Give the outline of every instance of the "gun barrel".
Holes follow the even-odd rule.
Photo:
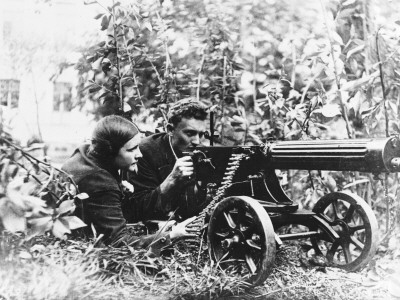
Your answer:
[[[293,169],[316,170],[356,171],[377,173],[384,172],[400,172],[400,140],[396,137],[381,139],[336,140],[291,141],[285,141],[267,144],[269,160],[275,169]]]

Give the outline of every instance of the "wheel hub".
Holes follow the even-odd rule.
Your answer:
[[[343,220],[336,220],[332,227],[339,235],[339,236],[343,236],[347,238],[347,237],[351,235],[350,229],[348,224]]]
[[[245,239],[242,232],[239,230],[232,230],[229,234],[227,238],[226,238],[221,241],[221,245],[224,250],[226,250],[230,249],[236,245],[243,244],[243,242]]]

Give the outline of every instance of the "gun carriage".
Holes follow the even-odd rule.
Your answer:
[[[371,208],[360,196],[346,192],[333,192],[320,198],[312,210],[299,209],[298,204],[287,196],[281,186],[275,170],[280,169],[351,171],[370,172],[376,174],[400,171],[400,140],[396,137],[381,139],[299,141],[284,141],[258,146],[222,147],[197,147],[190,152],[193,160],[195,181],[201,186],[214,189],[213,197],[207,207],[203,210],[192,224],[190,229],[199,232],[206,227],[209,254],[222,268],[234,265],[249,273],[249,283],[260,284],[265,280],[272,270],[276,249],[283,241],[297,239],[309,239],[316,255],[323,255],[329,264],[350,271],[359,270],[367,265],[376,251],[378,240],[378,226],[376,218]],[[301,225],[304,231],[286,234],[277,234],[279,228],[292,224]]]

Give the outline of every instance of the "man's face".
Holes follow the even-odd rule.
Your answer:
[[[189,147],[195,147],[202,144],[204,140],[204,134],[206,130],[206,121],[194,119],[195,118],[182,118],[182,120],[174,127],[171,126],[170,130],[170,134],[172,134],[171,143],[175,151],[177,151],[181,153],[187,151]]]

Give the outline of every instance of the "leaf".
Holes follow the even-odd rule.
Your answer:
[[[244,125],[246,124],[246,120],[245,119],[238,116],[233,116],[231,121],[230,122],[232,126],[237,126]]]
[[[317,122],[313,122],[313,125],[319,129],[322,130],[328,130],[329,128],[328,126]]]
[[[300,129],[298,130],[292,130],[288,132],[285,136],[286,139],[290,139],[292,136],[296,136],[301,133],[302,130]]]
[[[397,298],[400,298],[400,279],[395,277],[396,276],[391,276],[389,277],[388,286],[388,290],[391,295]]]
[[[347,52],[346,58],[347,60],[353,55],[361,51],[365,48],[365,45],[360,45],[356,47],[355,47]]]
[[[222,110],[221,109],[218,105],[219,104],[214,104],[216,105],[211,106],[209,109],[210,112],[214,112],[218,110]]]
[[[108,16],[106,15],[104,15],[102,19],[101,26],[101,30],[103,31],[107,29],[109,25],[109,20],[110,20]]]
[[[323,182],[327,188],[328,188],[330,192],[333,192],[337,190],[337,184],[335,180],[331,175],[327,174],[323,176]]]
[[[331,41],[333,45],[337,44],[339,45],[343,45],[343,41],[342,39],[337,32],[333,31],[331,32],[332,34],[332,41]]]
[[[87,226],[81,219],[75,216],[64,216],[66,217],[61,217],[60,219],[64,224],[68,224],[67,225],[70,230],[72,230],[83,227]]]
[[[341,114],[340,108],[338,104],[327,104],[322,107],[322,108],[314,110],[313,113],[321,113],[324,117],[331,118],[332,118],[338,115],[342,115]]]
[[[32,259],[32,255],[27,251],[25,250],[21,250],[23,251],[20,251],[18,256],[22,259]]]
[[[235,127],[234,130],[234,132],[244,132],[247,130],[241,127]]]
[[[389,105],[389,106],[396,116],[398,114],[397,111],[397,105],[391,101],[387,101],[387,102]]]
[[[46,207],[46,202],[42,199],[38,197],[32,196],[22,196],[22,200],[23,200],[25,205],[27,209],[36,210],[41,210],[41,209]]]
[[[102,87],[100,86],[97,86],[93,87],[89,89],[89,93],[94,93],[102,89]]]
[[[358,91],[349,101],[349,109],[353,109],[356,116],[358,116],[358,115],[360,111],[361,105],[364,99],[364,94],[360,91]]]
[[[353,6],[357,5],[357,1],[355,0],[348,0],[342,3],[343,8],[344,7],[351,6]]]
[[[353,91],[357,89],[367,83],[371,80],[372,80],[379,75],[379,71],[377,71],[367,76],[365,76],[359,79],[351,81],[349,81],[345,83],[341,86],[341,91]]]
[[[121,3],[119,1],[115,3],[111,8],[111,10],[118,6],[120,6]]]
[[[355,181],[345,185],[342,189],[344,190],[352,186],[353,186],[369,182],[369,179],[368,178],[357,180]]]
[[[36,244],[32,246],[29,250],[31,252],[36,252],[41,253],[45,251],[46,249],[46,247],[44,245],[40,244]]]
[[[153,30],[152,26],[150,22],[147,21],[143,23],[143,26],[147,28],[151,33]]]
[[[66,234],[70,234],[72,232],[59,220],[61,219],[56,219],[53,226],[52,231],[52,232],[54,236],[64,240],[67,238]]]
[[[342,74],[343,72],[344,74],[344,63],[341,59],[337,58],[335,61],[335,68],[338,75]]]
[[[8,231],[13,232],[22,232],[26,230],[26,221],[24,217],[17,214],[12,210],[8,210],[2,218],[2,221],[3,225]]]
[[[39,226],[47,225],[51,220],[52,222],[52,218],[51,216],[47,216],[45,217],[37,218],[28,220],[28,223],[32,226],[36,226],[41,227]]]
[[[396,122],[392,122],[391,124],[394,132],[397,134],[398,134],[400,133],[400,129],[397,123]]]
[[[127,103],[124,103],[123,111],[126,112],[132,111],[132,107]]]
[[[101,18],[104,14],[105,13],[101,13],[97,15],[93,18],[95,19],[96,19],[96,20]]]
[[[57,211],[60,215],[68,213],[72,213],[74,211],[76,207],[74,201],[75,200],[66,200],[61,203]]]
[[[76,194],[76,198],[81,199],[79,200],[84,200],[89,198],[88,194],[86,193],[81,193],[77,195]]]
[[[362,118],[368,117],[369,116],[375,113],[380,107],[382,102],[380,102],[373,106],[363,110],[361,110],[361,114]]]
[[[104,59],[101,64],[101,68],[103,72],[107,75],[107,74],[111,69],[111,63],[108,59]]]
[[[22,212],[16,211],[13,207],[13,203],[9,202],[9,198],[4,197],[0,199],[0,220],[2,221],[3,225],[8,231],[13,232],[25,231],[26,229],[26,221],[25,217],[20,213]]]
[[[51,229],[53,224],[52,218],[51,216],[47,216],[47,217],[38,218],[34,219],[30,219],[27,224],[30,224],[29,235],[30,236],[42,235],[43,234]]]

